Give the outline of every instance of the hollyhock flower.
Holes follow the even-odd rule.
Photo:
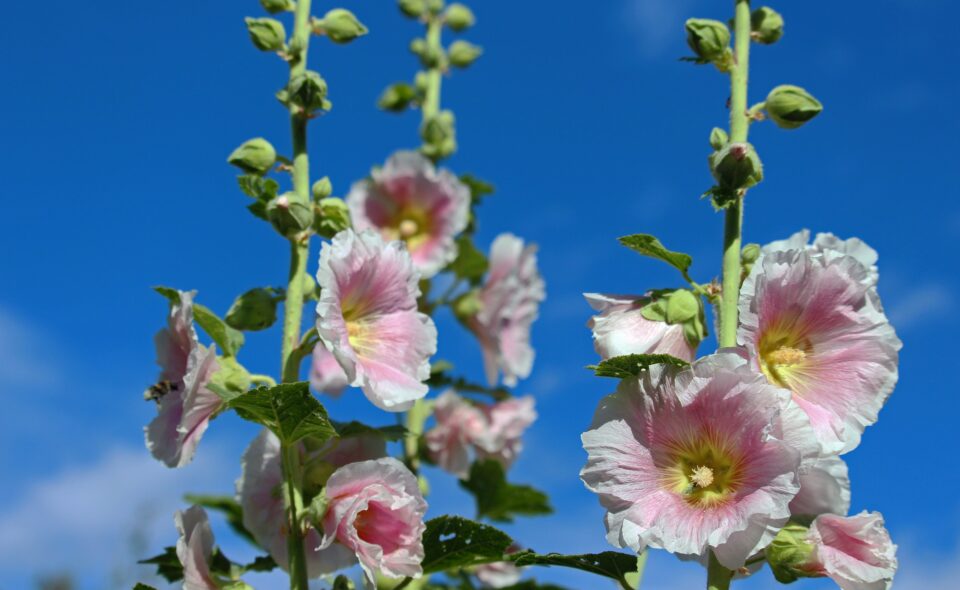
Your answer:
[[[317,329],[323,344],[333,355],[344,371],[350,384],[361,388],[368,399],[382,409],[395,412],[408,410],[416,400],[425,396],[429,388],[423,383],[430,375],[429,359],[436,351],[437,333],[432,319],[417,310],[419,276],[401,242],[384,243],[380,236],[372,232],[357,233],[346,230],[337,234],[330,243],[322,246],[317,279],[322,291],[317,307]]]
[[[511,234],[501,234],[494,241],[490,250],[488,275],[479,293],[480,310],[468,323],[478,338],[482,347],[487,380],[492,385],[496,384],[498,375],[502,370],[504,383],[509,386],[515,386],[519,378],[526,378],[531,371],[535,353],[530,344],[530,328],[538,313],[539,303],[545,299],[545,284],[537,269],[536,245],[525,245],[523,240]]]
[[[817,459],[808,469],[800,474],[800,491],[790,504],[790,510],[793,515],[815,516],[827,513],[842,515],[846,515],[849,510],[851,500],[850,483],[847,464],[838,456],[828,456]]]
[[[681,372],[657,365],[638,378],[622,380],[617,392],[601,401],[590,430],[581,436],[589,459],[580,476],[588,488],[598,494],[605,509],[609,543],[639,552],[648,547],[662,548],[685,557],[704,559],[711,549],[721,564],[732,570],[743,566],[746,559],[767,545],[790,516],[788,505],[799,490],[798,471],[817,456],[818,448],[808,421],[786,391],[771,385],[749,366],[741,351],[726,350],[699,360]]]
[[[415,267],[425,277],[430,278],[456,258],[457,248],[454,237],[465,229],[468,222],[471,194],[469,188],[447,169],[437,170],[429,159],[415,151],[401,151],[392,155],[382,168],[373,170],[370,178],[355,183],[346,199],[351,215],[353,226],[359,231],[371,229],[379,232],[385,240],[405,240]]]
[[[216,590],[220,587],[210,570],[210,565],[213,553],[214,538],[205,509],[199,506],[194,506],[184,511],[176,511],[175,516],[175,524],[179,534],[176,546],[176,554],[183,568],[183,590]]]
[[[481,410],[459,396],[452,390],[447,390],[437,398],[434,410],[436,425],[425,434],[425,443],[432,461],[446,471],[464,480],[468,475],[470,466],[470,449],[487,428],[487,418]]]
[[[273,433],[265,429],[252,442],[242,456],[242,475],[237,481],[237,499],[243,509],[243,524],[281,567],[286,568],[288,563],[287,541],[288,531],[287,519],[281,487],[283,482],[281,450],[280,442]],[[310,451],[300,444],[301,459],[304,464],[304,491],[316,493],[325,485],[330,475],[340,467],[350,463],[383,457],[387,454],[383,438],[371,435],[329,440],[318,449]],[[348,567],[356,563],[353,553],[341,546],[333,546],[323,551],[306,551],[308,576],[312,578]],[[307,548],[316,548],[322,543],[322,534],[311,526],[307,529],[305,544]]]
[[[896,557],[897,546],[892,542],[881,515],[877,513],[863,512],[857,515],[847,517],[825,514],[815,518],[809,530],[807,540],[813,547],[809,560],[801,568],[808,572],[830,577],[844,590],[886,590],[890,587],[898,565]]]
[[[478,578],[484,587],[489,588],[504,588],[516,585],[522,574],[521,568],[517,567],[513,562],[506,561],[478,565],[474,571],[474,575]],[[504,553],[508,555],[515,553],[521,550],[520,546],[516,544],[511,544]]]
[[[310,374],[310,384],[315,391],[337,397],[341,395],[349,383],[346,375],[334,355],[322,344],[318,344],[313,350]]]
[[[210,420],[222,406],[222,399],[206,386],[219,368],[214,345],[206,347],[199,343],[193,323],[193,299],[195,292],[181,292],[179,302],[172,305],[166,328],[157,333],[155,340],[158,362],[161,367],[160,381],[145,392],[145,397],[157,401],[158,414],[144,430],[146,445],[154,457],[171,467],[182,467],[191,461]]]
[[[427,505],[422,496],[416,477],[399,461],[391,457],[349,464],[333,473],[326,484],[325,493],[329,501],[328,510],[323,520],[324,536],[320,547],[321,553],[339,545],[355,554],[370,583],[374,583],[377,574],[392,578],[410,577],[419,578],[422,573],[421,563],[424,557],[422,538],[425,527],[423,520]]]
[[[876,287],[879,278],[877,265],[878,255],[874,249],[858,238],[840,239],[831,233],[818,233],[815,238],[813,244],[809,244],[810,234],[809,230],[804,229],[794,234],[788,239],[771,242],[762,248],[761,253],[765,254],[776,251],[805,249],[809,251],[827,256],[830,260],[844,256],[850,256],[862,264],[867,271],[864,281],[865,286]]]
[[[484,431],[475,441],[478,456],[483,459],[494,459],[501,463],[505,469],[509,468],[522,450],[522,434],[538,418],[534,408],[535,402],[532,396],[510,398],[482,408],[486,417],[487,425]]]
[[[651,302],[650,296],[639,296],[587,293],[583,295],[592,308],[600,313],[590,319],[587,325],[593,332],[594,348],[603,359],[630,354],[667,354],[690,362],[695,358],[697,346],[692,345],[685,336],[683,325],[650,320],[642,316],[641,308]]]
[[[783,249],[768,247],[743,284],[740,301],[739,342],[748,348],[756,366],[772,383],[790,390],[798,404],[807,412],[826,453],[845,453],[856,447],[864,428],[877,420],[879,410],[893,389],[897,379],[898,351],[902,345],[879,305],[870,272],[858,259],[835,250],[819,250],[814,247]],[[862,252],[862,248],[851,246],[847,249]]]

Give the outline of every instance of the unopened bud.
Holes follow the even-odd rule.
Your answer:
[[[728,135],[726,131],[720,128],[714,127],[711,132],[709,141],[714,150],[721,150],[728,142]]]
[[[804,89],[800,87],[791,85],[781,85],[773,89],[767,97],[765,105],[766,110],[771,119],[781,128],[790,129],[798,128],[819,114],[823,108],[821,103]]]
[[[325,238],[331,238],[341,231],[351,227],[351,223],[348,206],[343,200],[338,198],[329,197],[320,200],[316,206],[316,214],[314,218],[314,229],[317,234]]]
[[[685,24],[688,45],[701,61],[705,63],[722,61],[729,46],[731,36],[727,25],[719,21],[708,19],[688,19]]]
[[[226,323],[237,330],[256,331],[268,328],[276,321],[277,300],[273,292],[264,288],[256,288],[244,293],[235,300],[225,316]]]
[[[396,83],[386,88],[378,100],[378,106],[384,110],[396,112],[400,112],[407,109],[416,96],[414,88],[408,84],[404,83]]]
[[[763,177],[762,164],[753,146],[747,142],[728,143],[724,148],[710,155],[711,172],[722,190],[729,191],[735,191],[752,187],[761,181]]]
[[[454,3],[449,6],[445,12],[445,22],[450,29],[459,32],[467,29],[475,24],[475,17],[472,11],[465,5],[458,3]]]
[[[451,65],[461,68],[469,67],[482,53],[482,49],[478,46],[462,40],[458,40],[451,44],[448,51],[448,55]]]
[[[276,152],[273,146],[266,140],[262,138],[255,138],[245,142],[231,153],[226,161],[248,173],[262,175],[269,171],[276,161]]]
[[[314,31],[327,36],[332,42],[344,44],[368,33],[367,27],[362,24],[351,11],[340,8],[329,10],[323,18],[314,22]]]
[[[773,44],[783,36],[784,20],[781,14],[771,8],[764,6],[753,11],[751,15],[751,38],[758,43],[767,44]]]
[[[765,551],[765,556],[776,579],[784,584],[794,582],[800,577],[809,577],[812,573],[805,570],[804,565],[808,563],[814,548],[812,544],[807,541],[808,530],[806,526],[791,522],[786,525],[777,535]]]
[[[281,12],[288,11],[292,12],[295,8],[295,3],[291,0],[260,0],[261,5],[268,13],[275,14]]]
[[[756,243],[750,243],[743,246],[741,257],[743,263],[748,264],[754,263],[759,258],[761,251],[760,245]]]
[[[267,215],[270,222],[279,233],[287,237],[293,237],[297,234],[309,228],[313,222],[313,207],[308,203],[302,202],[295,193],[286,193],[268,202],[267,207]]]
[[[286,104],[297,106],[308,114],[318,110],[328,111],[332,105],[327,99],[327,82],[316,72],[309,70],[292,78],[286,89],[279,91],[278,98]]]
[[[330,196],[332,193],[332,184],[328,176],[324,176],[312,185],[312,193],[313,199],[318,201]]]
[[[443,9],[445,5],[445,0],[426,0],[426,6],[428,11],[432,14],[439,14]]]
[[[458,296],[452,303],[451,308],[456,318],[462,322],[466,323],[478,313],[481,311],[483,306],[480,298],[478,289],[473,289]]]
[[[439,67],[443,61],[444,55],[442,49],[431,45],[421,38],[415,38],[410,45],[410,51],[418,57],[425,68],[429,69]]]
[[[398,0],[399,7],[402,13],[407,16],[413,18],[418,18],[424,14],[427,8],[425,0]]]
[[[666,319],[668,323],[675,324],[685,322],[694,318],[700,312],[700,302],[697,297],[691,291],[684,289],[678,289],[670,294],[666,299]]]
[[[423,123],[420,130],[423,143],[421,150],[425,155],[431,158],[444,158],[456,151],[455,120],[452,112],[445,110],[430,118]]]
[[[248,16],[245,20],[251,40],[256,47],[262,51],[278,51],[284,48],[286,37],[286,33],[283,25],[281,22],[271,18],[249,18]]]

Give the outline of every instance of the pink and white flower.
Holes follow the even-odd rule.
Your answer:
[[[214,538],[205,509],[199,506],[193,506],[185,511],[176,511],[174,520],[179,536],[176,546],[176,554],[183,568],[183,590],[219,590],[220,586],[211,572],[210,567],[214,545]]]
[[[531,371],[534,359],[534,351],[530,343],[530,329],[538,314],[539,304],[546,298],[544,282],[537,268],[536,245],[525,245],[523,240],[509,233],[498,235],[492,244],[489,259],[489,270],[486,280],[479,293],[480,310],[468,323],[480,342],[483,354],[487,380],[491,385],[496,384],[499,373],[503,372],[503,382],[510,387],[515,386],[519,378],[526,378]]]
[[[323,345],[331,352],[345,373],[350,384],[361,388],[368,399],[381,409],[394,412],[408,410],[416,400],[426,396],[428,388],[423,382],[430,376],[430,357],[436,352],[437,332],[432,319],[417,309],[419,274],[414,268],[409,255],[401,242],[384,243],[378,234],[369,231],[358,234],[349,229],[336,234],[331,243],[322,246],[317,279],[322,291],[317,307],[317,329]]]
[[[425,527],[423,520],[427,505],[422,496],[416,477],[398,460],[390,457],[376,460],[353,463],[340,468],[328,480],[325,490],[329,503],[327,512],[323,520],[324,536],[320,547],[321,553],[337,546],[347,549],[355,555],[369,582],[373,584],[378,574],[394,579],[408,576],[418,579],[422,574],[421,563],[424,557],[422,538]]]
[[[525,431],[536,419],[535,402],[532,396],[510,397],[492,405],[482,406],[486,419],[487,425],[483,432],[475,441],[478,457],[482,459],[494,459],[503,465],[504,469],[508,469],[519,455],[523,447],[522,436]]]
[[[581,437],[589,459],[580,476],[588,488],[598,494],[605,509],[609,543],[639,552],[647,547],[662,548],[681,556],[702,559],[712,550],[721,564],[733,570],[743,566],[746,559],[767,545],[790,516],[789,504],[799,490],[799,471],[817,456],[818,448],[806,416],[790,399],[789,392],[773,386],[751,368],[740,352],[727,350],[701,359],[681,372],[657,365],[636,379],[623,379],[616,393],[601,400],[591,429]]]
[[[206,347],[199,343],[193,323],[193,299],[195,292],[181,292],[178,301],[171,306],[167,327],[156,334],[155,339],[158,363],[161,367],[160,381],[145,392],[146,399],[156,399],[158,414],[144,429],[146,445],[154,457],[171,467],[182,467],[191,461],[210,420],[222,407],[222,399],[207,386],[219,367],[214,346]]]
[[[876,287],[879,277],[877,265],[878,254],[874,249],[858,238],[851,238],[843,240],[830,233],[818,233],[815,238],[813,244],[809,244],[810,236],[809,230],[804,229],[794,234],[788,239],[771,242],[762,248],[761,253],[765,254],[776,251],[789,250],[805,250],[825,256],[830,260],[845,256],[850,256],[859,262],[867,271],[864,281],[865,286]]]
[[[340,396],[349,384],[347,376],[335,357],[324,345],[319,344],[313,349],[310,376],[310,384],[315,391],[336,397]]]
[[[822,236],[817,239],[820,246],[782,249],[778,246],[768,246],[745,281],[741,292],[739,342],[748,348],[756,368],[775,384],[790,390],[795,400],[807,412],[826,453],[846,453],[857,446],[864,428],[877,420],[879,411],[897,381],[898,352],[902,345],[881,309],[874,286],[876,279],[861,261],[871,262],[865,245],[833,241]],[[858,258],[826,245],[857,253]]]
[[[800,491],[790,504],[790,510],[792,515],[813,516],[827,513],[841,515],[846,515],[849,511],[851,500],[850,483],[847,464],[839,457],[834,455],[819,458],[800,474]]]
[[[457,252],[455,237],[465,229],[468,221],[471,198],[470,189],[445,168],[437,170],[432,162],[416,151],[401,151],[390,156],[383,167],[373,171],[370,178],[355,183],[346,199],[351,215],[353,226],[359,231],[371,229],[379,232],[385,240],[402,240],[406,242],[414,264],[424,277],[430,278],[456,258]]]
[[[586,293],[584,296],[593,309],[600,313],[589,320],[587,325],[592,330],[595,350],[603,359],[630,354],[667,354],[690,362],[695,358],[697,346],[692,345],[685,336],[683,325],[650,320],[642,316],[641,309],[652,301],[648,295],[639,296]]]
[[[857,515],[848,517],[826,514],[816,517],[811,526],[806,540],[814,547],[808,562],[802,567],[808,572],[830,577],[844,590],[885,590],[891,587],[893,578],[898,566],[896,555],[897,546],[893,544],[880,514],[863,512]]]
[[[451,390],[447,390],[437,398],[434,409],[435,426],[425,434],[425,441],[431,460],[444,470],[462,479],[468,476],[470,465],[470,450],[487,428],[487,418],[481,410]]]
[[[519,581],[523,571],[512,562],[507,561],[478,565],[474,571],[474,574],[480,581],[485,588],[505,588],[515,585]],[[519,552],[522,548],[516,544],[511,544],[504,553],[508,555]]]

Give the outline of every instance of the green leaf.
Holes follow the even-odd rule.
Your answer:
[[[513,541],[509,536],[496,528],[456,516],[443,516],[427,521],[423,539],[425,554],[422,564],[424,574],[481,564],[504,561],[504,553]]]
[[[455,260],[447,267],[455,274],[457,278],[468,280],[471,284],[478,284],[482,279],[488,269],[489,265],[486,255],[477,249],[472,239],[469,235],[462,235],[457,239],[458,254]]]
[[[656,237],[646,234],[634,234],[619,238],[620,243],[629,248],[637,252],[646,256],[661,260],[680,270],[683,276],[688,282],[692,281],[688,273],[688,269],[692,263],[692,258],[687,254],[676,252],[666,249]]]
[[[133,590],[157,590],[155,587],[147,585],[143,583],[137,583],[133,588]]]
[[[512,397],[509,390],[503,387],[488,387],[470,382],[461,377],[453,377],[444,372],[432,373],[426,383],[430,388],[451,387],[459,392],[478,393],[487,395],[497,401],[500,401]]]
[[[650,366],[658,364],[666,364],[682,368],[690,365],[687,361],[665,354],[632,354],[614,357],[604,360],[597,365],[591,365],[586,368],[596,371],[595,376],[606,377],[612,377],[622,379],[638,376],[641,372],[648,370]]]
[[[243,523],[243,517],[242,508],[238,502],[231,496],[208,495],[194,494],[187,494],[184,498],[186,502],[204,507],[208,509],[218,511],[224,515],[229,526],[239,535],[251,543],[255,546],[259,547],[259,545],[250,531],[246,529]]]
[[[244,343],[245,338],[243,333],[229,326],[207,307],[200,304],[195,303],[193,307],[195,321],[221,349],[226,356],[235,356]]]
[[[162,286],[153,286],[153,290],[163,296],[168,300],[171,305],[180,304],[180,296],[179,291],[173,288]]]
[[[635,555],[611,551],[594,554],[564,555],[556,553],[538,554],[532,551],[524,551],[506,556],[519,567],[536,565],[543,566],[557,566],[577,569],[623,582],[625,573],[637,571],[637,559]]]
[[[460,176],[460,181],[466,185],[470,189],[472,200],[478,203],[482,198],[495,192],[495,187],[490,183],[480,179],[470,174],[464,174]]]
[[[257,217],[265,221],[269,221],[268,215],[267,213],[266,202],[262,201],[257,202],[247,206],[247,210],[256,217]]]
[[[331,421],[339,437],[346,438],[358,436],[366,434],[373,434],[381,437],[388,441],[399,441],[408,435],[409,431],[403,426],[398,424],[379,427],[373,427],[357,421],[343,422]]]
[[[553,513],[548,498],[545,494],[527,485],[508,484],[503,466],[494,459],[473,462],[468,479],[460,482],[461,487],[472,493],[476,500],[478,517],[484,517],[503,522],[511,522],[516,515],[540,515]]]
[[[242,566],[245,572],[253,571],[256,572],[267,572],[277,568],[279,566],[272,557],[268,555],[257,556],[252,562]]]
[[[255,174],[245,174],[237,177],[240,188],[247,196],[266,202],[277,196],[279,191],[279,183],[273,179],[265,178]]]
[[[235,398],[228,403],[228,407],[234,409],[242,418],[266,426],[285,444],[292,444],[307,436],[323,441],[338,436],[323,407],[310,393],[307,381],[277,385],[273,387],[260,387]]]
[[[176,548],[172,546],[165,548],[163,553],[137,562],[141,564],[155,565],[157,574],[172,583],[183,579],[183,568],[176,553]]]
[[[568,590],[564,587],[563,587],[548,583],[541,583],[534,580],[525,580],[513,585],[503,587],[499,590]]]

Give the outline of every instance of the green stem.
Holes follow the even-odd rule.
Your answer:
[[[637,559],[637,568],[636,589],[640,590],[642,583],[643,577],[648,559],[650,549],[646,549],[642,552],[641,552]]]
[[[308,580],[303,531],[300,521],[303,505],[300,458],[298,448],[294,445],[283,445],[281,449],[285,493],[284,497],[288,520],[288,560],[291,590],[308,590]],[[285,295],[285,311],[281,369],[283,382],[299,381],[299,362],[294,362],[294,351],[299,343],[302,318],[304,280],[309,250],[309,233],[292,240],[288,283]],[[293,155],[293,189],[304,203],[310,200],[309,161],[307,151],[307,119],[294,107],[290,108]],[[294,17],[294,28],[290,46],[293,53],[290,58],[290,80],[306,71],[307,53],[311,31],[310,22],[311,0],[298,0]]]
[[[422,121],[425,122],[438,114],[440,109],[440,98],[442,78],[441,66],[439,64],[427,70],[427,84],[426,95],[422,107]],[[426,40],[429,50],[438,55],[442,49],[441,41],[442,25],[441,19],[437,16],[431,16],[428,22],[428,26]]]
[[[712,551],[709,556],[708,573],[707,590],[728,590],[734,573],[719,563]]]
[[[726,210],[724,241],[719,346],[723,347],[737,346],[738,309],[741,274],[741,253],[743,210],[743,196],[741,193]],[[731,80],[730,142],[747,142],[750,118],[747,111],[747,93],[749,69],[750,23],[751,10],[749,0],[735,0],[734,37],[734,62],[730,72]]]
[[[426,421],[429,417],[432,410],[432,404],[422,399],[416,401],[411,409],[406,413],[405,426],[408,432],[404,440],[404,453],[407,465],[414,474],[418,474],[420,463],[418,446]]]

